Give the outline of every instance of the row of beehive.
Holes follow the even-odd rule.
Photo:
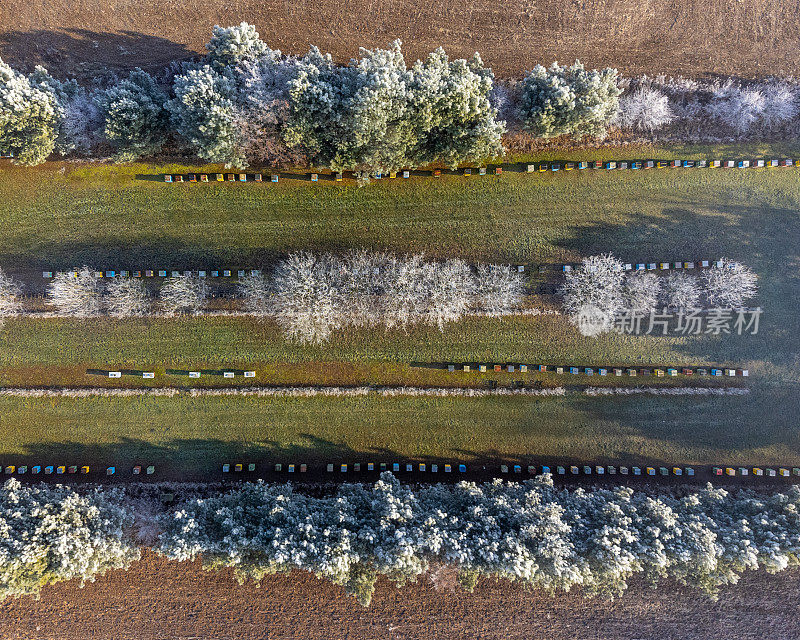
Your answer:
[[[87,475],[90,473],[90,465],[47,465],[49,466],[35,465],[30,466],[24,465],[8,465],[3,467],[4,475],[24,475],[28,473],[35,475],[41,474],[48,475],[62,475],[67,474],[72,475],[76,474]],[[143,470],[147,476],[155,473],[155,466],[151,465],[144,467],[141,465],[137,465],[132,468],[132,475],[141,475]],[[111,476],[116,474],[116,467],[110,466],[105,469],[105,475]]]
[[[559,374],[569,373],[575,375],[581,374],[590,376],[597,375],[602,376],[613,375],[619,377],[623,376],[634,377],[638,376],[669,377],[676,377],[680,374],[687,376],[692,375],[722,377],[749,377],[749,369],[731,368],[673,367],[659,368],[590,367],[561,366],[540,364],[532,367],[533,372],[553,372]],[[495,372],[524,373],[528,372],[530,365],[522,364],[496,364],[492,365],[484,364],[447,364],[448,372],[471,372],[474,366],[478,372],[484,373],[490,370]]]
[[[676,160],[662,160],[604,161],[574,161],[529,163],[524,166],[526,173],[597,169],[608,170],[640,170],[670,168],[764,168],[800,166],[800,160],[784,159],[726,160]],[[259,173],[191,173],[187,174],[164,174],[164,183],[255,182],[260,183],[265,181],[266,175]],[[470,176],[475,172],[479,175],[501,175],[504,168],[512,169],[521,165],[507,164],[502,166],[465,168],[459,170],[461,175]],[[411,170],[391,171],[386,174],[380,171],[373,172],[369,178],[381,179],[387,176],[392,179],[399,175],[405,178],[410,178]],[[416,171],[417,175],[425,175],[438,178],[443,174],[441,168],[424,171]],[[305,174],[288,174],[292,177],[302,176],[313,182],[319,182],[319,173],[307,173]],[[343,171],[330,174],[334,181],[342,181],[344,177]],[[269,181],[273,183],[279,182],[280,174],[269,174]]]
[[[196,276],[200,278],[226,278],[235,277],[242,278],[248,275],[257,276],[261,274],[261,269],[235,269],[167,270],[163,269],[137,270],[110,270],[94,271],[93,275],[97,278],[114,278],[118,277],[151,278],[157,277],[161,278],[186,276],[187,277]],[[620,269],[625,271],[672,270],[717,267],[721,269],[724,265],[723,261],[698,260],[691,261],[652,262],[640,263],[624,263]],[[562,272],[569,272],[578,267],[577,263],[556,265]],[[55,270],[42,271],[42,278],[47,279],[53,278]],[[526,271],[526,265],[512,265],[517,272],[522,273]],[[540,272],[546,271],[548,265],[538,265]],[[729,268],[734,268],[736,263],[728,263]],[[79,274],[73,271],[74,278]],[[591,266],[589,270],[597,268]]]
[[[224,378],[228,379],[232,379],[239,375],[251,379],[256,377],[256,371],[236,371],[224,370],[219,373],[215,373],[198,371],[187,371],[188,377],[195,379],[200,378],[203,373],[206,375],[220,375]],[[139,372],[113,371],[107,371],[96,375],[103,375],[113,379],[120,378],[124,375],[139,377],[146,379],[155,379],[155,372],[147,372],[143,371]],[[165,375],[177,375],[168,373]]]

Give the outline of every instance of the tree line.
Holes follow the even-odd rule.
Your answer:
[[[202,560],[206,569],[232,567],[238,579],[260,581],[275,573],[302,569],[341,586],[367,606],[379,575],[401,585],[446,570],[469,592],[482,577],[502,578],[550,593],[580,587],[585,595],[619,596],[631,577],[639,575],[653,584],[668,577],[714,597],[721,586],[736,583],[744,571],[762,569],[772,573],[800,565],[800,488],[792,486],[782,493],[759,495],[747,490],[728,491],[710,486],[696,491],[657,494],[625,487],[602,489],[557,489],[548,475],[520,483],[502,481],[410,487],[386,472],[374,485],[343,484],[334,493],[307,495],[285,485],[246,483],[223,493],[188,499],[154,518],[153,510],[126,495],[124,489],[75,489],[57,485],[22,485],[12,478],[0,490],[0,598],[38,593],[43,586],[64,580],[90,580],[109,569],[129,567],[145,545],[176,561]]]

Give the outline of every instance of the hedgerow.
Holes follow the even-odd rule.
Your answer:
[[[0,490],[0,600],[10,596],[37,594],[44,586],[67,580],[93,581],[95,576],[111,569],[126,568],[139,557],[139,551],[126,534],[126,529],[132,525],[133,519],[127,509],[122,506],[122,492],[118,490],[94,490],[80,493],[61,485],[23,485],[15,479],[9,479]]]
[[[581,587],[586,595],[619,595],[626,589],[629,578],[638,573],[652,583],[667,577],[715,596],[722,585],[736,583],[744,571],[762,568],[773,573],[800,564],[800,489],[792,486],[786,493],[760,497],[746,491],[735,493],[710,487],[681,497],[666,494],[657,496],[627,488],[557,490],[548,476],[522,483],[493,482],[484,484],[426,485],[415,490],[386,473],[372,486],[344,484],[332,496],[314,497],[298,493],[289,485],[246,484],[224,495],[187,501],[176,513],[163,517],[159,551],[173,560],[202,559],[205,568],[233,567],[238,580],[263,580],[267,575],[301,569],[342,586],[365,606],[370,600],[379,574],[400,585],[416,580],[435,564],[447,564],[459,571],[461,584],[471,591],[480,576],[503,578],[550,592]]]

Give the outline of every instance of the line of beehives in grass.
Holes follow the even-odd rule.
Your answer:
[[[671,466],[673,467],[594,465],[526,465],[527,475],[549,474],[559,476],[606,476],[667,477],[696,477],[696,471],[694,467]],[[396,474],[403,472],[408,473],[437,473],[467,472],[466,464],[409,462],[401,463],[326,463],[325,468],[327,473],[335,473],[337,469],[341,473],[380,472],[391,471]],[[735,467],[713,467],[709,470],[712,476],[743,477],[800,477],[800,467],[787,468]],[[276,463],[273,468],[276,473],[305,473],[310,469],[308,464],[290,464]],[[256,464],[226,463],[221,466],[222,473],[256,472]],[[497,470],[501,476],[511,474],[519,475],[523,473],[523,466],[501,464]]]
[[[648,377],[677,377],[681,375],[685,376],[740,377],[749,377],[749,370],[741,368],[689,367],[595,367],[552,365],[540,364],[536,365],[518,364],[447,364],[448,372],[470,372],[474,370],[483,373],[490,371],[498,373],[505,372],[512,373],[516,372],[525,373],[530,369],[535,372],[594,376],[593,375],[605,376],[610,375],[618,377],[626,376],[631,377],[643,376]]]
[[[218,269],[185,270],[165,269],[126,270],[112,269],[94,271],[93,276],[99,279],[104,278],[128,277],[141,278],[195,277],[202,278],[243,278],[247,276],[262,276],[262,269]],[[624,263],[622,267],[623,271],[650,271],[657,270],[661,271],[691,269],[721,268],[725,266],[723,261],[702,259],[695,261],[684,261]],[[578,267],[576,263],[568,264],[515,264],[511,266],[519,273],[531,271],[545,272],[554,268],[564,272],[569,272]],[[42,278],[47,279],[53,278],[55,270],[42,271]]]
[[[88,465],[49,465],[45,466],[39,465],[28,466],[28,465],[8,465],[2,468],[5,475],[51,475],[89,475],[92,468]],[[131,468],[131,475],[153,475],[155,472],[155,465],[136,465]],[[109,466],[105,468],[105,476],[114,476],[117,471],[116,466]]]
[[[372,179],[394,178],[401,177],[407,179],[413,175],[438,178],[444,174],[469,176],[474,175],[501,175],[504,170],[513,172],[536,173],[578,170],[637,170],[679,168],[759,168],[800,167],[800,160],[772,158],[774,159],[734,160],[680,160],[588,161],[558,161],[523,164],[513,163],[494,165],[487,167],[471,167],[454,170],[444,170],[440,169],[391,171],[387,173],[375,172],[368,177]],[[341,182],[346,177],[344,171],[326,174],[306,173],[274,173],[266,175],[259,173],[208,173],[164,174],[164,183],[254,182],[259,183],[265,182],[278,183],[281,177],[318,182],[321,174],[328,181]],[[359,172],[347,172],[352,179],[358,179],[362,177]]]
[[[673,467],[594,465],[526,465],[527,475],[549,474],[568,477],[591,476],[677,477],[696,477],[695,467]],[[440,473],[449,474],[455,471],[460,474],[467,473],[467,464],[409,462],[401,463],[327,463],[325,467],[326,473],[334,473],[337,469],[341,473],[379,472],[390,471],[394,473]],[[710,474],[716,477],[800,477],[800,467],[789,468],[785,467],[711,467]],[[5,475],[72,475],[89,476],[91,471],[90,465],[18,465],[8,465],[2,468]],[[257,463],[245,463],[226,463],[221,465],[221,473],[256,473]],[[273,467],[275,473],[306,473],[310,468],[306,463],[296,464],[275,463]],[[136,465],[131,468],[131,476],[155,475],[155,465]],[[500,475],[522,475],[523,466],[501,464],[498,470]],[[108,478],[117,474],[116,466],[107,466],[104,473]]]

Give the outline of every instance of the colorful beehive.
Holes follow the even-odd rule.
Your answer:
[[[452,468],[451,464],[445,464],[444,467],[444,472],[446,473],[450,473],[452,472]]]
[[[591,475],[592,471],[592,468],[589,466],[584,466],[583,469],[584,474],[587,475]]]
[[[279,179],[279,175],[277,174],[271,174],[271,182],[274,183],[278,183]]]
[[[463,464],[459,464],[459,472],[463,473],[467,471],[466,465]]]
[[[637,466],[633,466],[632,469],[633,475],[637,476],[641,475],[641,468]]]
[[[463,175],[466,176],[471,176],[472,172],[472,169],[470,168],[464,168],[463,171]]]
[[[109,476],[111,476],[115,474],[115,467],[111,466],[112,467],[107,467],[106,471],[106,475]]]
[[[573,465],[574,466],[570,466],[570,473],[574,475],[580,474],[579,473],[579,469],[578,467]]]
[[[595,471],[597,475],[604,475],[605,473],[605,468],[602,466],[599,465],[595,466]]]
[[[508,473],[508,466],[506,465],[501,465],[500,469],[501,473],[505,473],[504,474]]]
[[[622,475],[629,475],[629,468],[626,466],[621,466],[619,469],[619,473]]]
[[[655,468],[651,467],[647,467],[646,470],[646,472],[648,476],[652,476],[656,475],[656,471]]]
[[[479,367],[479,372],[486,372],[487,368],[485,364],[480,364]]]
[[[46,466],[44,472],[47,475],[52,474],[54,470],[54,467],[52,466]]]
[[[360,472],[361,468],[361,464],[359,463],[354,463],[353,468],[355,472]]]
[[[441,175],[441,170],[437,169],[435,169],[432,173],[433,177],[435,178],[439,178]]]
[[[261,173],[258,173],[254,175],[254,181],[257,182],[263,182],[263,177]]]
[[[168,174],[167,173],[164,177],[165,184],[166,183],[172,183],[173,181],[172,175]]]
[[[90,470],[90,467],[87,465],[85,465],[81,467],[81,473],[84,475],[88,474]]]
[[[240,463],[236,463],[234,466],[234,471],[237,472],[242,472],[243,470],[243,465]]]
[[[146,474],[149,475],[153,475],[155,471],[155,466],[151,465],[149,465],[146,469]]]
[[[753,475],[759,477],[763,476],[763,469],[759,468],[753,468]]]
[[[310,180],[313,182],[318,182],[318,174],[314,173],[313,172],[310,176]]]
[[[249,463],[248,466],[248,472],[254,472],[256,468],[256,467],[255,463]]]

